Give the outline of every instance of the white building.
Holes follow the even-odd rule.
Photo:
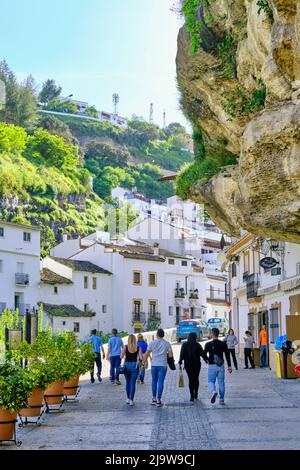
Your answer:
[[[46,257],[42,263],[40,299],[44,306],[45,321],[49,321],[54,331],[66,329],[76,332],[79,338],[83,339],[89,335],[92,329],[101,330],[107,332],[111,330],[112,326],[112,277],[110,272],[87,261],[81,261],[62,258]]]
[[[242,351],[244,332],[248,329],[252,332],[255,338],[257,347],[259,346],[259,332],[265,323],[267,327],[269,358],[271,367],[275,368],[274,342],[277,337],[286,333],[286,316],[300,314],[300,245],[286,242],[278,242],[274,240],[264,240],[246,232],[241,238],[226,250],[226,255],[230,270],[230,290],[232,305],[232,314],[231,323],[238,336]],[[260,263],[263,258],[273,258],[274,267],[264,269]]]
[[[118,126],[122,128],[127,128],[128,124],[127,123],[127,119],[116,114],[102,111],[99,114],[99,121],[104,122],[109,122],[114,125]]]
[[[201,206],[190,200],[184,201],[176,195],[167,199],[167,207],[169,219],[169,222],[182,227],[188,227],[196,230],[202,228],[202,224],[199,219],[199,212]]]
[[[40,230],[35,227],[6,222],[1,220],[0,223],[0,313],[6,308],[13,310],[18,308],[21,314],[24,314],[27,309],[31,311],[33,308],[37,309],[40,274]]]
[[[59,257],[67,256],[69,261],[79,260],[88,261],[112,273],[111,280],[111,300],[112,324],[119,329],[130,332],[134,330],[145,329],[149,321],[159,321],[163,328],[174,327],[182,318],[199,317],[204,318],[206,294],[206,283],[202,267],[194,263],[192,259],[160,248],[156,246],[153,247],[142,243],[127,242],[123,240],[116,240],[112,243],[98,242],[95,234],[95,243],[91,244],[91,236],[87,239],[77,240],[77,247],[74,246],[74,240],[68,240],[55,247],[52,253]],[[100,329],[104,330],[104,326],[100,323]]]

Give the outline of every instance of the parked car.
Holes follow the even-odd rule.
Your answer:
[[[197,334],[197,340],[200,341],[206,337],[208,337],[210,333],[210,328],[207,323],[200,319],[188,319],[190,320],[185,320],[181,321],[177,327],[176,334],[176,338],[177,342],[181,342],[181,340],[186,339],[188,338],[189,333],[193,332]]]
[[[229,327],[228,320],[224,318],[216,317],[217,318],[212,318],[208,319],[208,324],[211,330],[213,328],[218,328],[221,335],[224,335],[225,332],[228,332]]]

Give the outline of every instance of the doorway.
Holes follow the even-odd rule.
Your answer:
[[[263,310],[265,311],[258,312],[258,346],[260,346],[259,341],[260,336],[260,332],[263,328],[263,325],[266,325],[267,342],[266,355],[267,365],[268,367],[270,363],[269,358],[269,319],[268,310]]]

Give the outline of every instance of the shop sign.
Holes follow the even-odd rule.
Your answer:
[[[274,258],[272,257],[266,257],[262,259],[261,259],[259,264],[260,264],[261,267],[265,269],[270,269],[275,267],[275,266],[280,263]]]

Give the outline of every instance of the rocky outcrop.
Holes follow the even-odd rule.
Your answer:
[[[295,0],[269,0],[269,9],[264,9],[258,14],[257,0],[222,0],[211,3],[211,14],[216,35],[223,36],[229,34],[237,38],[236,65],[236,75],[229,78],[224,78],[221,60],[216,52],[202,49],[194,56],[189,55],[189,36],[183,26],[178,39],[177,71],[179,87],[182,93],[182,107],[196,128],[204,133],[207,148],[224,150],[239,157],[238,166],[228,168],[208,181],[200,180],[192,187],[193,199],[204,204],[211,217],[225,232],[237,235],[242,228],[259,235],[300,242],[300,2]],[[229,116],[224,101],[224,93],[239,87],[250,95],[262,81],[265,85],[267,94],[264,108],[245,115]]]

